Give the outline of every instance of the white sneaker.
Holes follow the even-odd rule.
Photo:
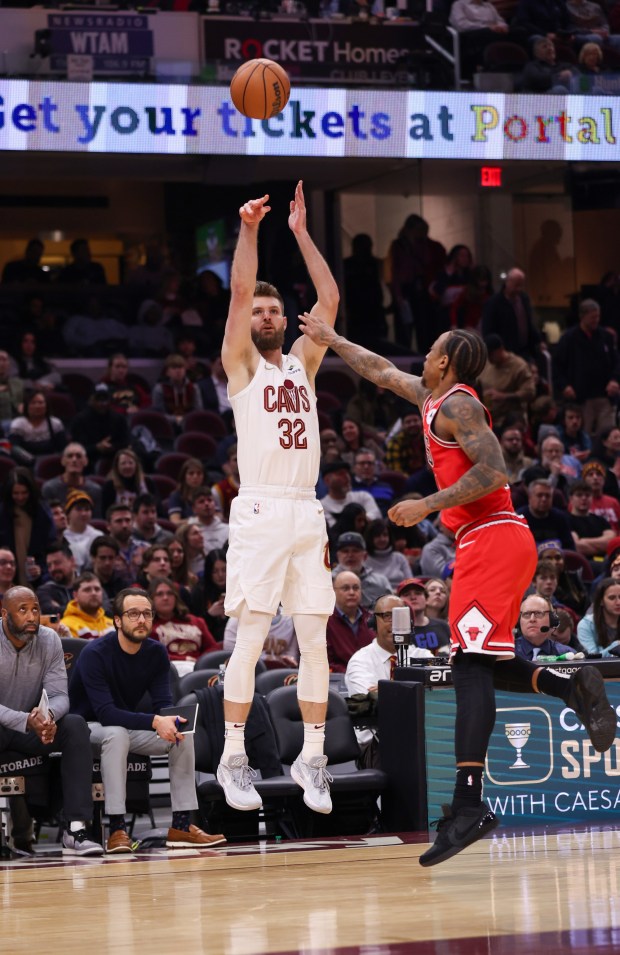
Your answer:
[[[254,810],[262,808],[262,799],[254,787],[252,780],[257,777],[257,773],[249,767],[248,758],[244,753],[230,756],[227,762],[221,761],[217,769],[216,778],[224,790],[226,802],[232,807],[238,810],[245,811]]]
[[[102,855],[104,851],[103,846],[89,839],[84,828],[75,832],[67,830],[63,831],[62,844],[62,851],[63,855],[89,856]]]
[[[332,805],[329,784],[333,779],[326,769],[327,759],[325,755],[312,757],[308,763],[303,760],[300,754],[291,767],[291,778],[304,789],[304,803],[311,809],[319,813],[328,814],[332,812]]]

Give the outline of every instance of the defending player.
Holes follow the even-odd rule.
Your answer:
[[[456,533],[457,549],[449,612],[451,632],[451,659],[457,707],[455,735],[456,782],[452,804],[444,806],[434,845],[419,858],[424,867],[446,860],[497,826],[498,819],[482,799],[482,775],[490,736],[495,722],[495,686],[522,692],[542,692],[561,698],[579,714],[597,751],[609,749],[615,737],[616,716],[607,699],[602,677],[594,667],[585,666],[568,678],[514,656],[513,630],[523,593],[530,584],[536,564],[536,549],[526,521],[513,510],[500,446],[490,427],[490,416],[472,388],[487,362],[486,348],[477,334],[459,329],[440,335],[428,353],[421,378],[402,373],[389,361],[348,342],[314,315],[302,316],[302,329],[313,341],[332,348],[361,375],[415,403],[422,409],[427,458],[439,491],[423,499],[398,503],[387,514],[396,525],[412,526],[439,509],[444,523]]]
[[[292,615],[300,651],[298,698],[304,724],[304,745],[290,772],[304,790],[304,800],[310,808],[323,813],[331,812],[329,781],[323,749],[329,678],[325,631],[334,603],[324,513],[314,493],[319,471],[320,445],[314,386],[315,376],[326,349],[301,335],[295,342],[289,355],[281,354],[286,323],[282,298],[275,287],[256,280],[258,259],[257,244],[259,224],[270,209],[267,195],[244,204],[240,209],[241,225],[232,267],[231,296],[222,353],[236,425],[241,490],[231,506],[225,613],[239,618],[237,641],[226,671],[224,689],[225,745],[217,776],[230,806],[242,810],[261,808],[261,798],[254,787],[244,744],[244,727],[253,696],[255,667],[280,601],[286,614]],[[334,278],[307,231],[303,188],[299,181],[291,204],[288,223],[297,241],[317,293],[316,306],[333,326],[340,296]]]

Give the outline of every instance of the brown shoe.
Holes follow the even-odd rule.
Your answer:
[[[132,841],[125,830],[120,829],[113,832],[108,839],[106,845],[106,854],[118,853],[130,853],[133,851],[132,846]]]
[[[189,831],[185,831],[172,828],[169,828],[166,843],[166,847],[171,848],[197,847],[210,848],[225,843],[227,838],[222,834],[212,835],[205,832],[194,825],[190,825]]]

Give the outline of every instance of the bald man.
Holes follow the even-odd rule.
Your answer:
[[[83,718],[69,713],[69,702],[63,648],[59,637],[52,629],[40,625],[40,607],[35,593],[27,587],[11,587],[4,595],[0,630],[0,750],[10,750],[27,755],[48,755],[52,752],[60,752],[63,796],[63,854],[82,856],[101,855],[104,848],[88,838],[87,825],[92,817],[92,796],[91,792],[92,760],[88,727]],[[42,690],[47,694],[47,703],[43,702]]]

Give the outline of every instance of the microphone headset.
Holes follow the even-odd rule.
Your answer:
[[[541,633],[546,633],[557,630],[560,625],[560,620],[552,604],[546,597],[542,597],[547,603],[549,610],[549,626],[541,625],[539,629]],[[520,618],[519,620],[519,632],[520,630]],[[543,596],[538,594],[535,596]]]

